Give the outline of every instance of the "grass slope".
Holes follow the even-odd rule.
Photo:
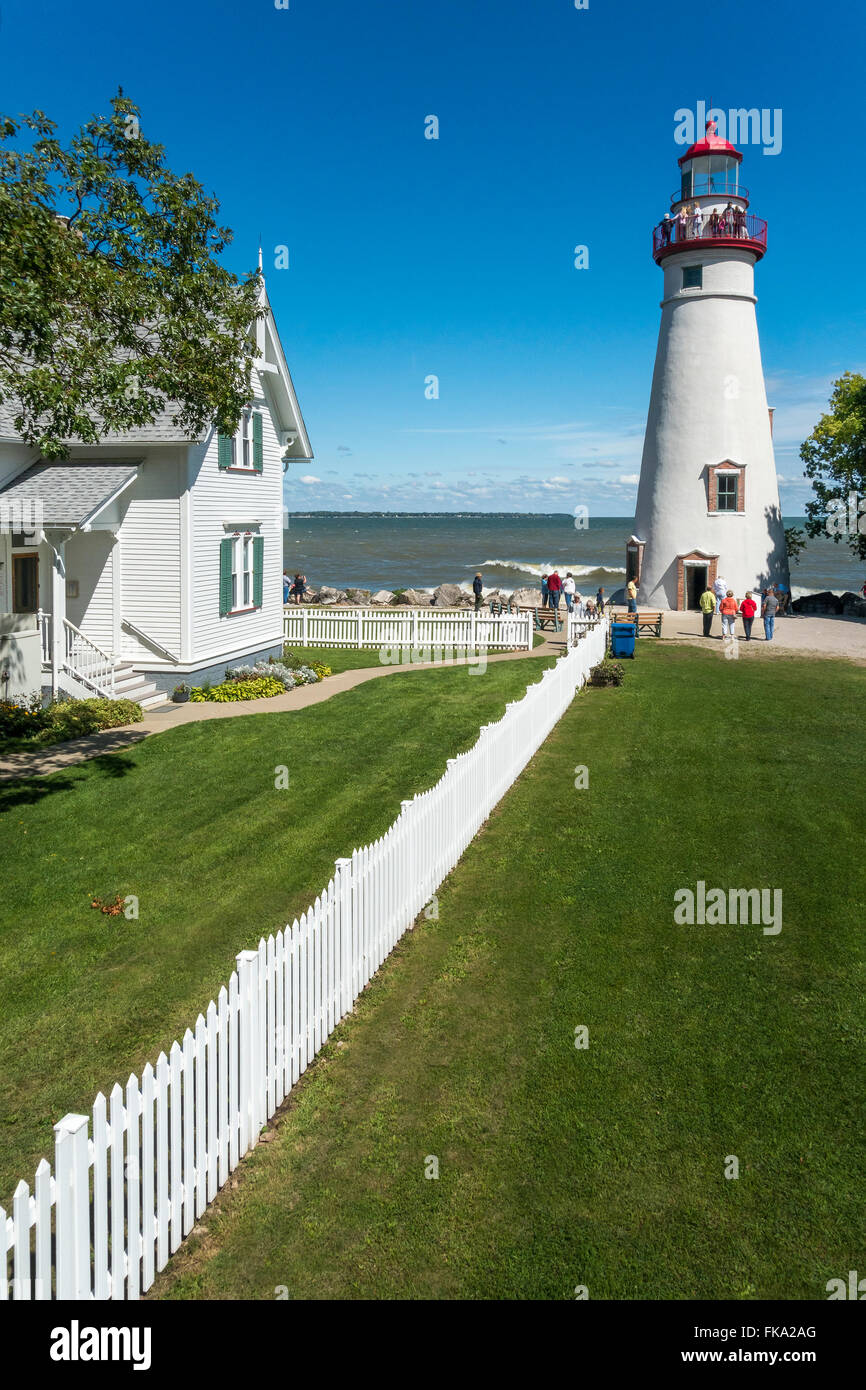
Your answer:
[[[863,702],[866,673],[844,663],[791,660],[729,662],[710,652],[642,644],[622,690],[588,691],[578,699],[439,892],[439,921],[421,921],[403,941],[291,1098],[270,1143],[259,1145],[202,1223],[207,1229],[171,1262],[156,1291],[170,1298],[273,1298],[278,1285],[303,1298],[572,1298],[579,1283],[595,1298],[826,1298],[825,1283],[862,1262],[864,1158],[863,1097]],[[710,886],[783,888],[782,934],[766,937],[759,926],[674,926],[673,893],[702,879]],[[574,789],[575,766],[589,767],[589,788]],[[439,1180],[424,1179],[427,1156],[438,1156]],[[588,1050],[573,1045],[578,1025],[589,1028]],[[723,1176],[729,1155],[739,1158],[739,1179]]]
[[[0,785],[0,853],[4,867],[0,916],[0,1203],[53,1145],[52,1125],[67,1111],[88,1112],[98,1091],[125,1079],[182,1034],[232,972],[235,954],[301,913],[330,880],[335,858],[381,834],[399,812],[400,800],[432,785],[444,770],[446,759],[473,744],[482,724],[501,715],[549,663],[550,657],[492,663],[483,678],[463,668],[390,675],[308,709],[189,724],[146,740],[129,751],[95,759],[49,777]],[[89,906],[94,895],[110,902],[118,894],[139,897],[139,920],[104,916]],[[275,790],[275,769],[289,767],[290,789]]]

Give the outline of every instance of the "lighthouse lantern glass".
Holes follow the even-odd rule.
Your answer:
[[[738,195],[738,161],[729,155],[723,154],[698,156],[681,166],[681,198],[686,200],[692,197],[711,194]]]

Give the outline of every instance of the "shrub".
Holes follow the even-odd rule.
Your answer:
[[[232,702],[271,697],[284,693],[285,688],[281,680],[273,677],[258,677],[253,679],[230,680],[207,689],[201,687],[193,689],[190,698],[191,702]]]
[[[619,686],[624,682],[624,669],[621,663],[612,660],[607,655],[590,673],[590,684],[600,687]]]
[[[332,675],[332,668],[320,662],[313,662],[310,667],[315,673],[318,679],[321,680]]]
[[[143,717],[141,706],[132,700],[100,698],[67,699],[51,702],[42,707],[41,697],[37,695],[24,702],[0,701],[0,740],[25,740],[36,745],[51,744],[140,721]]]

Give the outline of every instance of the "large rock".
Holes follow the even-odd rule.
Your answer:
[[[357,606],[369,606],[372,600],[372,595],[370,590],[357,588],[349,588],[346,592],[346,599],[347,603]]]
[[[513,607],[518,606],[532,606],[541,607],[542,597],[540,589],[535,589],[526,587],[515,590],[511,596],[511,602]]]
[[[392,606],[425,607],[429,607],[431,602],[430,593],[412,588],[409,588],[394,596],[392,600]]]
[[[317,605],[332,606],[345,602],[347,596],[345,591],[340,590],[326,586],[323,586],[318,592],[312,601]]]
[[[792,607],[793,611],[805,615],[840,615],[843,610],[842,599],[828,590],[814,594],[805,595],[793,601]]]
[[[459,608],[474,604],[474,597],[466,592],[460,585],[447,583],[439,585],[434,591],[433,598],[433,605],[442,608]]]
[[[866,601],[861,595],[850,592],[843,593],[841,600],[843,616],[862,617],[866,616]]]
[[[394,599],[394,595],[392,591],[381,589],[372,594],[370,602],[374,605],[390,605]]]

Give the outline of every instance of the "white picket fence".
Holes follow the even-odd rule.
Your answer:
[[[408,608],[382,609],[358,608],[311,608],[289,605],[284,607],[283,635],[285,642],[324,647],[427,649],[432,648],[459,648],[496,650],[532,648],[532,618],[530,613],[504,613],[496,615],[464,609]]]
[[[436,786],[403,802],[399,816],[382,838],[336,863],[334,879],[301,919],[240,954],[228,984],[165,1056],[94,1102],[92,1139],[86,1115],[68,1114],[55,1127],[54,1176],[46,1159],[37,1168],[33,1193],[23,1180],[15,1190],[11,1217],[0,1207],[4,1259],[0,1268],[0,1299],[136,1299],[148,1289],[274,1113],[397,942],[432,897],[495,806],[553,728],[605,650],[607,622],[593,625],[499,720],[482,728],[472,749],[451,759]]]

